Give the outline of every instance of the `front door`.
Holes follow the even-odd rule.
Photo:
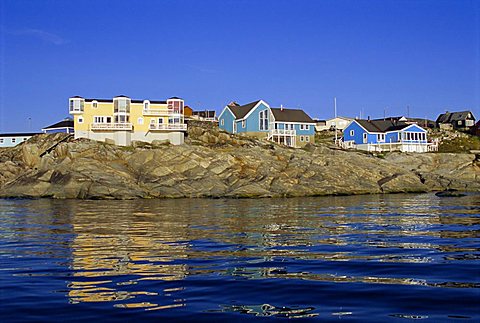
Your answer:
[[[368,140],[367,141],[368,137],[368,134],[367,133],[363,133],[363,143],[366,144]]]

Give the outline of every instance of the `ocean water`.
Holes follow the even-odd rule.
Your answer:
[[[97,321],[229,321],[295,319],[374,322],[393,321],[480,321],[480,194],[463,197],[439,198],[432,194],[273,199],[197,199],[114,201],[40,200],[0,200],[0,322],[42,321],[47,322]]]

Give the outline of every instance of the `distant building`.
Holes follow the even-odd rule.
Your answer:
[[[464,130],[468,130],[475,125],[475,117],[471,111],[463,111],[459,112],[448,112],[439,115],[436,121],[437,126],[441,129],[451,129]]]
[[[480,136],[480,119],[471,129],[471,134],[478,136]]]
[[[240,106],[237,102],[233,102],[225,107],[219,117],[219,128],[231,133],[242,134],[268,140],[291,147],[302,147],[309,143],[314,143],[315,123],[302,109],[271,108],[263,99]]]
[[[315,130],[318,132],[325,130],[327,130],[326,124],[326,120],[324,120],[314,119],[315,125]]]
[[[324,125],[323,122],[320,124],[317,123],[315,129],[317,130],[315,131],[333,130],[337,129],[338,130],[343,131],[348,124],[353,120],[353,118],[343,117],[339,116],[334,118],[326,120],[319,120],[321,121],[325,121]]]
[[[408,124],[402,121],[397,121],[387,118],[384,120],[368,120],[358,119],[351,121],[349,125],[344,129],[342,142],[339,144],[344,148],[351,148],[368,151],[388,151],[417,152],[421,153],[429,151],[436,150],[436,145],[428,142],[427,131],[416,124]]]
[[[74,123],[73,119],[69,118],[68,118],[61,121],[44,128],[42,130],[43,133],[74,133]]]
[[[193,113],[192,118],[195,119],[202,121],[209,121],[213,122],[217,121],[216,112],[217,111],[211,110],[205,110],[201,111],[193,111]]]
[[[13,147],[31,138],[31,137],[41,133],[7,133],[3,134],[0,134],[0,148],[7,147]]]
[[[168,140],[173,144],[177,145],[184,143],[184,132],[188,129],[184,121],[184,102],[181,98],[173,97],[165,101],[141,100],[135,100],[125,96],[118,96],[111,99],[88,99],[76,96],[69,99],[69,111],[74,117],[74,126],[75,138],[87,138],[99,141],[111,141],[118,145],[129,146],[133,140],[148,142],[155,140]]]
[[[193,109],[191,107],[187,106],[185,106],[184,109],[184,116],[187,118],[192,116],[193,114]]]

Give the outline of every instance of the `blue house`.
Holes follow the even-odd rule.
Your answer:
[[[69,118],[65,119],[42,129],[43,133],[74,133],[74,123],[73,119]]]
[[[0,148],[7,147],[13,147],[29,139],[33,136],[38,134],[40,133],[6,133],[4,134],[0,134]]]
[[[233,102],[226,106],[219,116],[219,128],[230,133],[252,136],[261,139],[265,139],[292,147],[302,147],[309,143],[314,143],[315,123],[302,109],[271,108],[263,99],[243,105]]]
[[[427,131],[416,124],[408,124],[404,122],[386,118],[387,119],[367,120],[357,119],[350,122],[350,124],[344,129],[343,138],[341,145],[345,148],[355,148],[360,150],[373,151],[394,151],[396,150],[404,152],[424,152],[436,150],[436,144],[428,143],[427,138]]]

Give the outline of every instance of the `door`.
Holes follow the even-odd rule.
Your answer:
[[[365,145],[368,141],[368,133],[363,133],[363,142]]]

